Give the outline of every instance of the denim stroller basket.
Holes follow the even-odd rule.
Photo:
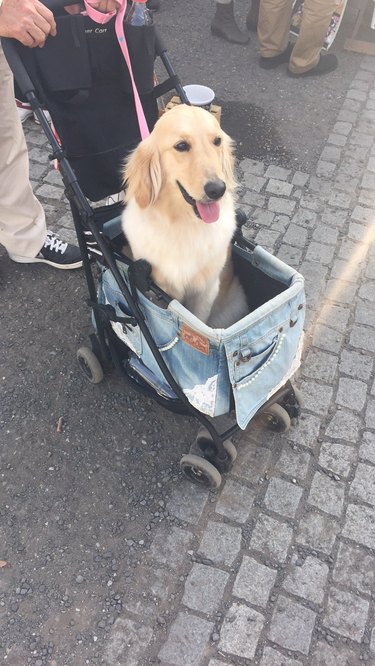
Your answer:
[[[300,364],[305,307],[304,281],[301,275],[259,246],[251,247],[237,241],[233,249],[234,264],[242,279],[252,311],[227,329],[213,329],[198,319],[179,302],[172,299],[164,309],[137,290],[137,297],[145,320],[158,349],[171,373],[193,407],[211,417],[230,413],[233,397],[237,423],[244,430],[254,415],[295,372]],[[160,395],[175,398],[138,324],[133,325],[111,322],[117,337],[132,351],[128,363],[151,384]],[[132,313],[111,271],[103,267],[99,281],[98,297],[99,303],[112,305],[119,317]],[[130,288],[128,266],[124,260],[117,260],[118,268]],[[269,294],[275,294],[268,300]]]
[[[237,453],[230,436],[240,428],[245,428],[254,416],[273,431],[285,431],[300,412],[301,400],[290,379],[300,362],[304,309],[303,277],[294,270],[242,236],[241,228],[247,217],[237,211],[238,228],[233,241],[234,268],[246,292],[250,314],[227,329],[211,329],[152,283],[150,266],[146,262],[126,260],[121,250],[126,241],[121,231],[122,202],[107,205],[92,205],[122,189],[121,168],[126,156],[140,140],[137,116],[124,61],[120,56],[112,24],[108,23],[105,31],[97,30],[86,16],[66,16],[63,9],[71,0],[43,0],[53,12],[58,24],[58,36],[47,40],[44,49],[29,49],[12,40],[2,39],[4,52],[23,96],[30,104],[52,148],[51,156],[58,164],[71,210],[83,263],[94,327],[89,346],[81,346],[77,352],[78,363],[90,382],[99,383],[114,367],[128,383],[172,412],[193,416],[201,426],[191,450],[180,461],[181,470],[192,481],[215,489],[221,484],[221,473],[230,471]],[[134,73],[150,131],[158,118],[158,98],[174,90],[183,104],[189,103],[162,41],[153,26],[151,31],[128,35],[130,47],[141,52],[141,64],[134,61]],[[154,61],[159,57],[168,77],[152,88]],[[235,422],[221,433],[212,417],[235,413]],[[60,141],[51,129],[43,109],[48,109]],[[148,65],[145,78],[145,53]]]

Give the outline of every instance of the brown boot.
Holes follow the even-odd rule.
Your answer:
[[[249,31],[256,31],[257,29],[259,14],[260,0],[250,0],[250,6],[248,14],[246,20],[246,26]]]
[[[211,33],[216,36],[220,37],[232,43],[241,44],[246,45],[249,41],[249,36],[247,32],[242,32],[238,27],[235,21],[234,14],[233,0],[228,4],[216,3],[216,11],[211,24]]]

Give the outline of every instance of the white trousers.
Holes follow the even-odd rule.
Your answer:
[[[46,234],[45,214],[41,205],[34,195],[29,180],[29,163],[27,147],[22,127],[15,104],[14,95],[13,77],[0,44],[0,244],[4,246],[9,253],[27,257],[35,257],[43,245]]]

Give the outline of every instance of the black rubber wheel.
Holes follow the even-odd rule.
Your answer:
[[[92,350],[87,347],[80,347],[77,352],[77,359],[80,367],[86,377],[91,383],[95,384],[99,383],[103,380],[104,376],[103,370],[101,365],[98,359]]]
[[[237,450],[235,446],[232,441],[229,439],[225,441],[224,440],[223,445],[231,462],[231,466],[233,465],[237,457]]]
[[[291,420],[289,415],[287,411],[282,406],[277,403],[275,403],[265,408],[256,416],[257,420],[269,430],[274,432],[281,433],[285,432],[290,429],[291,425]]]
[[[180,469],[189,480],[199,485],[212,489],[216,489],[220,487],[222,479],[219,471],[207,460],[197,455],[189,453],[183,456],[180,462]]]

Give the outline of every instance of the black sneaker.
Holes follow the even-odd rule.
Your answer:
[[[291,54],[294,47],[293,43],[289,42],[288,45],[284,51],[278,55],[273,57],[259,57],[259,66],[264,69],[273,69],[284,63],[288,62]]]
[[[12,260],[18,263],[45,263],[59,269],[74,269],[82,266],[81,254],[79,248],[64,241],[56,234],[47,230],[47,235],[43,246],[36,257],[26,257],[13,254],[9,255]]]
[[[326,74],[335,70],[338,65],[338,61],[337,57],[333,54],[328,54],[326,55],[321,55],[318,64],[313,68],[305,72],[301,73],[293,73],[288,69],[287,73],[290,77],[299,78],[313,76],[320,76]]]

